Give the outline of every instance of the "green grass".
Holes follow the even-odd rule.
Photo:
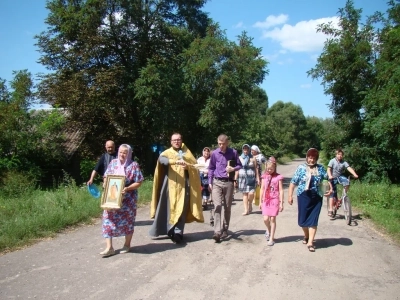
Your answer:
[[[93,198],[88,192],[86,186],[80,187],[75,186],[72,182],[67,185],[50,191],[32,189],[18,194],[14,197],[9,194],[0,194],[0,252],[7,252],[33,243],[40,239],[53,236],[64,229],[79,224],[92,223],[94,219],[101,216],[100,199]],[[152,187],[152,181],[146,180],[139,189],[139,198],[138,205],[145,205],[151,201]]]
[[[352,206],[361,212],[363,217],[371,219],[377,226],[395,240],[395,241],[400,242],[400,186],[396,185],[378,184],[368,184],[355,181],[351,186],[349,193],[351,200]]]

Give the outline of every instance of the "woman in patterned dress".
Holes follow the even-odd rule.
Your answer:
[[[319,156],[318,150],[314,148],[310,148],[307,152],[306,157],[306,163],[299,165],[294,174],[291,180],[288,192],[289,197],[288,202],[291,206],[293,203],[293,194],[295,186],[297,186],[298,212],[298,225],[303,228],[304,235],[303,244],[306,244],[310,252],[315,252],[315,246],[313,244],[317,229],[319,216],[322,205],[323,193],[321,185],[323,179],[327,179],[327,173],[324,167],[317,163]],[[332,191],[332,187],[330,183],[330,188],[329,195]]]
[[[235,187],[238,187],[238,191],[242,193],[243,197],[244,211],[241,215],[247,215],[252,212],[252,203],[254,196],[256,186],[258,182],[260,182],[258,173],[257,168],[257,163],[254,157],[250,153],[250,147],[247,143],[242,146],[242,153],[239,158],[241,162],[243,167],[239,170],[235,176]]]
[[[125,175],[125,186],[122,190],[123,197],[121,209],[104,210],[102,220],[102,234],[106,241],[106,249],[100,253],[103,257],[114,255],[115,251],[112,244],[112,238],[114,237],[125,236],[125,242],[123,247],[118,253],[125,253],[129,252],[134,229],[134,225],[136,214],[138,194],[137,188],[138,189],[144,179],[138,164],[132,160],[132,150],[130,146],[126,144],[122,144],[119,148],[118,153],[118,158],[111,161],[104,175],[104,182],[107,175]]]

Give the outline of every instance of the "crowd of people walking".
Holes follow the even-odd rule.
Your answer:
[[[231,217],[231,209],[235,190],[242,194],[243,206],[243,217],[253,212],[253,204],[261,210],[263,221],[266,227],[265,238],[268,246],[274,246],[277,227],[277,217],[284,209],[283,175],[278,174],[276,157],[265,158],[257,145],[243,144],[240,154],[229,146],[229,137],[222,133],[217,139],[218,147],[212,151],[209,147],[204,147],[201,155],[197,160],[184,143],[180,133],[173,133],[171,137],[171,147],[162,152],[157,161],[154,176],[152,199],[150,205],[150,217],[154,220],[148,233],[152,237],[166,235],[175,243],[180,244],[184,238],[185,223],[204,222],[203,212],[212,205],[213,234],[212,239],[218,244],[230,235],[229,228]],[[348,185],[341,175],[346,168],[355,178],[359,177],[343,158],[343,152],[340,148],[336,152],[336,157],[329,162],[328,169],[318,163],[319,153],[317,149],[311,147],[306,154],[305,162],[299,165],[291,178],[288,190],[288,204],[292,205],[294,201],[294,192],[296,187],[298,214],[298,224],[303,232],[303,242],[311,253],[316,250],[314,242],[321,210],[323,196],[336,197],[336,184],[342,180],[347,190]],[[138,194],[138,189],[144,179],[139,166],[132,158],[132,147],[123,143],[119,148],[117,154],[113,154],[115,147],[113,141],[106,141],[106,153],[100,159],[86,184],[91,185],[96,174],[102,175],[105,183],[108,175],[124,176],[124,186],[121,191],[122,203],[120,208],[105,209],[103,213],[102,229],[107,248],[99,254],[105,257],[116,254],[112,242],[112,237],[125,236],[125,243],[119,253],[129,252],[134,229]],[[324,190],[322,183],[328,178],[328,190]]]

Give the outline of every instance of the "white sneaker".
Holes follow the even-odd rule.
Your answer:
[[[266,230],[265,235],[266,240],[269,241],[270,237],[268,230]]]

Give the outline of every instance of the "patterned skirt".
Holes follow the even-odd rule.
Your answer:
[[[134,232],[134,226],[136,215],[136,211],[137,207],[136,202],[133,198],[124,198],[122,204],[122,208],[118,210],[104,210],[102,218],[102,234],[104,238],[109,238],[129,235]]]
[[[249,178],[253,178],[255,183],[255,181],[256,175],[254,171],[255,170],[249,169],[247,171],[247,175],[246,172],[244,169],[240,169],[239,171],[238,184],[238,191],[242,193],[254,193],[256,185],[252,186],[248,186],[247,183],[246,177]]]

